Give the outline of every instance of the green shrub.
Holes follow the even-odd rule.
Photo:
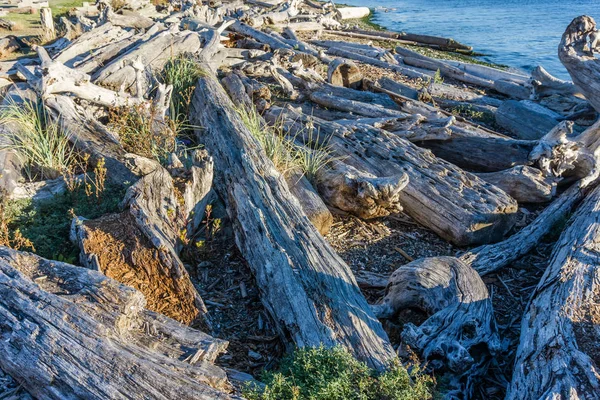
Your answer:
[[[420,400],[431,399],[434,383],[432,378],[422,374],[415,368],[410,373],[397,361],[392,362],[389,369],[381,374],[377,374],[363,363],[356,360],[348,351],[341,347],[329,349],[321,347],[300,349],[282,360],[279,371],[264,373],[263,380],[267,385],[262,391],[250,385],[244,394],[249,400]]]

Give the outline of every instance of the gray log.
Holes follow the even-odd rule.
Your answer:
[[[600,399],[600,379],[597,372],[598,344],[600,340],[597,304],[597,283],[600,261],[600,225],[597,220],[600,207],[600,188],[596,188],[586,198],[555,245],[551,260],[528,305],[522,321],[520,341],[516,356],[515,367],[506,398],[510,400],[524,400],[545,398],[580,399]]]
[[[540,139],[558,124],[558,119],[562,117],[558,114],[538,104],[528,101],[518,101],[510,100],[505,102],[497,109],[496,116],[496,122],[502,127],[509,131],[519,139],[533,140]]]
[[[226,343],[189,328],[180,326],[174,321],[144,309],[145,300],[141,293],[104,276],[98,272],[54,261],[49,261],[28,253],[23,253],[2,247],[0,253],[0,367],[18,381],[35,397],[46,399],[84,398],[89,399],[228,399],[233,397],[221,391],[230,389],[225,372],[208,362],[224,350]]]
[[[214,77],[210,76],[198,80],[192,102],[190,119],[193,124],[205,127],[205,132],[197,131],[199,138],[214,156],[217,174],[216,189],[226,201],[234,228],[237,244],[253,272],[260,288],[262,301],[276,323],[282,338],[299,346],[330,346],[341,344],[350,349],[355,356],[378,370],[384,369],[389,359],[394,356],[394,351],[378,320],[374,317],[361,293],[349,268],[317,232],[292,196],[282,176],[278,173],[246,126],[242,122],[226,94]]]

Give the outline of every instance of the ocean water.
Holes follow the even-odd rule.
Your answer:
[[[460,42],[473,46],[477,52],[485,53],[484,60],[528,71],[540,64],[554,75],[563,79],[571,79],[558,58],[557,50],[562,34],[569,23],[577,16],[586,14],[596,18],[600,25],[600,0],[357,0],[344,0],[343,3],[358,6],[365,6],[375,9],[373,21],[391,30],[450,37]]]

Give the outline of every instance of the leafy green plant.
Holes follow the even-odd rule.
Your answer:
[[[434,75],[433,79],[433,83],[438,84],[442,84],[444,83],[444,79],[442,78],[440,69],[437,69]]]
[[[390,400],[424,400],[432,398],[434,382],[432,378],[413,367],[410,373],[399,361],[393,361],[386,372],[378,374],[363,363],[356,360],[348,351],[341,347],[330,348],[320,347],[299,349],[289,356],[283,359],[277,372],[264,372],[263,380],[266,384],[263,390],[253,386],[248,386],[244,394],[249,400]]]
[[[25,173],[30,180],[38,179],[53,179],[58,177],[71,166],[75,158],[75,154],[69,142],[69,138],[61,129],[59,123],[51,119],[41,102],[34,102],[26,100],[20,103],[10,99],[7,105],[0,108],[0,124],[5,124],[11,128],[6,130],[6,143],[0,144],[0,148],[13,150],[23,164]]]

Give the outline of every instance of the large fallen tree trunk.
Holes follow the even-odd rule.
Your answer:
[[[522,321],[520,343],[518,348],[512,381],[506,398],[512,400],[550,398],[574,399],[579,398],[600,399],[600,346],[600,325],[598,305],[598,280],[600,260],[600,224],[598,218],[600,211],[600,188],[596,188],[584,201],[557,242],[550,263],[535,292]]]
[[[381,371],[395,353],[381,325],[363,297],[349,268],[315,229],[292,196],[282,175],[277,172],[258,142],[242,121],[229,98],[213,75],[198,79],[191,106],[190,119],[194,125],[204,127],[197,132],[200,140],[215,157],[217,176],[216,189],[225,200],[234,228],[237,244],[255,275],[263,303],[272,316],[282,337],[288,343],[292,342],[299,346],[333,346],[340,343],[351,350],[355,356]]]
[[[410,308],[418,308],[431,316],[418,327],[411,323],[405,324],[402,334],[403,341],[417,351],[439,373],[443,371],[448,372],[451,377],[447,380],[445,398],[471,398],[476,380],[486,373],[490,358],[500,350],[500,342],[497,332],[491,300],[486,286],[475,270],[453,257],[437,257],[420,259],[400,267],[390,277],[383,303],[373,306],[378,317],[389,318],[401,311]]]
[[[145,310],[145,299],[141,293],[104,276],[99,272],[59,262],[46,260],[34,255],[0,247],[0,367],[14,378],[34,396],[41,399],[129,399],[134,398],[163,399],[228,399],[233,397],[221,391],[230,389],[225,372],[211,363],[225,348],[227,343],[182,325],[161,315]]]

